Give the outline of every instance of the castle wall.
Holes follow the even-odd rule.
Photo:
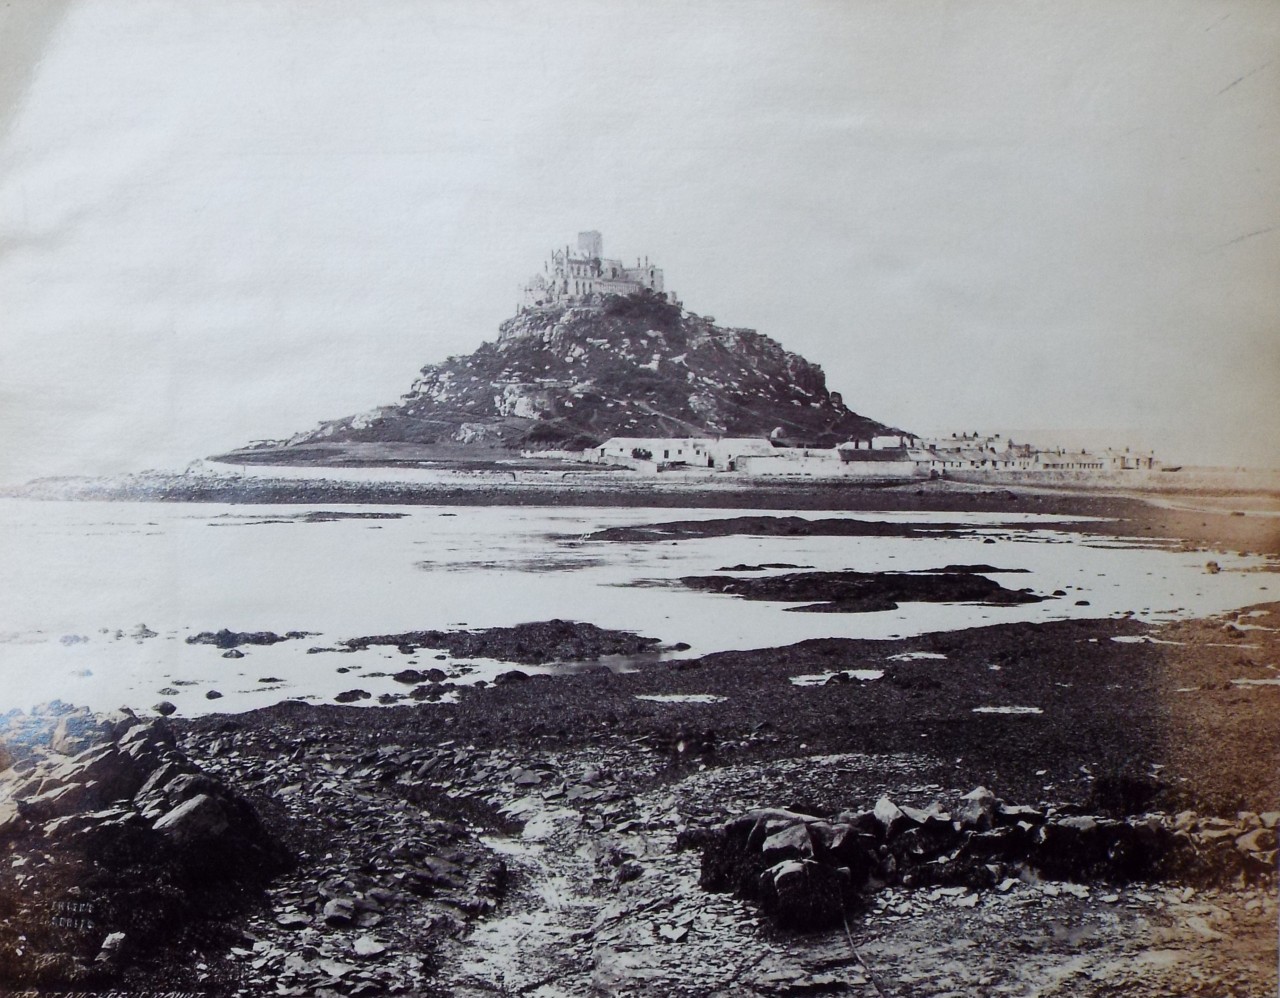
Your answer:
[[[584,301],[594,295],[606,294],[627,295],[646,290],[664,294],[664,279],[662,270],[646,260],[635,267],[625,267],[622,260],[603,258],[603,238],[598,231],[579,232],[576,252],[569,246],[553,251],[544,267],[544,274],[535,275],[522,289],[521,300],[526,308]]]

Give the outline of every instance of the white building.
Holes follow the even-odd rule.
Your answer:
[[[690,467],[732,470],[740,459],[749,455],[770,455],[776,449],[764,438],[670,438],[664,437],[642,438],[614,437],[585,452],[586,460],[596,463],[615,464],[651,470],[666,467]]]

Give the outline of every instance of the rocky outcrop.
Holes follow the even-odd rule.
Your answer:
[[[221,649],[235,650],[242,645],[270,645],[288,640],[304,638],[310,636],[309,632],[290,631],[282,635],[271,632],[235,632],[224,628],[216,632],[201,632],[186,638],[187,644],[209,644]]]
[[[1024,880],[1097,881],[1112,884],[1174,880],[1202,885],[1267,881],[1275,877],[1278,813],[1241,813],[1233,819],[1153,813],[1123,820],[1006,803],[981,786],[960,799],[947,811],[936,804],[922,811],[882,797],[872,808],[823,818],[780,809],[752,810],[713,829],[688,833],[682,844],[702,847],[701,887],[755,900],[780,927],[814,931],[841,923],[847,912],[884,887],[990,889]]]
[[[593,661],[608,655],[634,655],[653,650],[660,644],[659,640],[624,631],[605,629],[589,623],[553,619],[516,625],[469,631],[417,631],[352,638],[342,642],[343,649],[355,651],[375,646],[395,646],[408,655],[420,648],[441,649],[458,658],[489,658],[525,664],[539,664],[557,661]],[[417,682],[415,670],[407,670],[394,678],[404,682]],[[425,679],[435,679],[439,669],[420,674]]]
[[[246,889],[261,885],[289,862],[287,854],[264,829],[253,808],[219,781],[201,772],[179,749],[165,719],[143,720],[127,710],[101,716],[57,705],[49,710],[5,716],[0,731],[11,763],[0,775],[0,843],[20,860],[0,869],[0,984],[18,986],[68,986],[106,980],[125,962],[187,931],[210,916],[241,904]]]
[[[764,436],[781,427],[783,437],[807,445],[829,446],[852,437],[888,432],[887,427],[846,409],[838,393],[829,392],[822,369],[754,330],[724,327],[653,296],[605,297],[595,304],[524,311],[501,324],[498,340],[484,344],[472,354],[425,367],[400,403],[329,423],[291,439],[288,446],[301,448],[323,442],[399,442],[475,444],[531,449],[582,448],[615,436]]]
[[[957,571],[923,572],[818,572],[814,571],[749,578],[725,575],[682,577],[679,582],[692,589],[733,595],[746,599],[796,603],[815,602],[788,608],[795,611],[828,612],[879,612],[896,609],[902,602],[962,602],[1001,606],[1038,602],[1044,599],[1027,589],[1010,590],[983,575]]]

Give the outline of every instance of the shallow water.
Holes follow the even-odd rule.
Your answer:
[[[556,618],[573,619],[691,645],[683,655],[776,646],[822,636],[886,638],[993,623],[1112,616],[1130,611],[1148,620],[1217,613],[1273,598],[1274,573],[1250,571],[1264,562],[1215,552],[1221,573],[1206,573],[1207,555],[1150,544],[1101,544],[1059,519],[1034,514],[858,513],[576,507],[294,506],[0,500],[0,545],[7,567],[0,579],[0,710],[58,698],[99,708],[173,701],[183,714],[247,709],[298,696],[326,702],[345,689],[404,694],[406,686],[367,673],[439,666],[460,682],[482,681],[514,666],[497,662],[437,660],[433,651],[407,656],[385,646],[351,654],[305,654],[350,637],[431,628],[485,627]],[[674,582],[681,576],[714,573],[724,565],[796,563],[819,570],[904,571],[983,563],[1028,574],[993,576],[1008,587],[1067,592],[1064,598],[1010,607],[921,603],[870,614],[786,612],[789,605],[687,591]],[[586,535],[604,527],[735,515],[789,515],[970,525],[974,536],[923,538],[865,537],[722,537],[655,543],[588,542]],[[193,633],[222,629],[308,632],[315,636],[268,646],[245,646],[241,659],[224,659],[217,648],[184,642]],[[392,519],[303,520],[315,512],[404,514]],[[647,658],[610,663],[612,668],[644,668]],[[157,636],[129,636],[142,623]]]

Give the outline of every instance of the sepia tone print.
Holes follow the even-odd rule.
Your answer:
[[[0,553],[0,993],[43,995],[800,996],[1249,996],[1275,993],[1280,664],[1276,180],[1276,11],[1257,4],[640,3],[408,3],[18,2],[0,11],[0,299]]]

